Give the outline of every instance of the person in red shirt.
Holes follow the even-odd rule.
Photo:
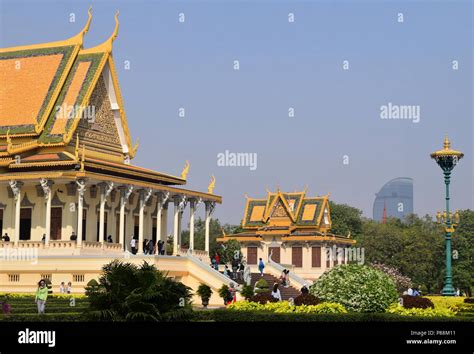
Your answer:
[[[220,257],[216,252],[215,259],[218,266],[220,263]]]

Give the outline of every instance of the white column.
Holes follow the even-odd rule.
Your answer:
[[[139,227],[138,254],[142,254],[143,252],[144,230],[144,209],[148,200],[151,196],[152,195],[152,191],[153,190],[150,189],[146,190],[141,190],[140,193],[140,197],[139,204],[140,202],[139,211]]]
[[[162,239],[166,244],[168,237],[168,207],[169,203],[167,202],[168,203],[164,203],[162,209],[162,232],[161,230]]]
[[[105,219],[105,204],[109,195],[113,188],[113,182],[109,182],[105,183],[101,184],[100,205],[100,209],[99,230],[99,242],[103,245],[104,245]]]
[[[52,182],[42,178],[41,180],[40,178],[40,183],[43,190],[45,199],[46,207],[45,231],[45,244],[44,242],[45,247],[48,247],[49,245],[51,229],[51,193],[52,195],[51,188]]]
[[[177,255],[178,249],[178,243],[179,223],[179,201],[180,200],[175,197],[174,202],[174,211],[173,238],[173,255]]]
[[[206,212],[205,219],[205,251],[209,253],[209,245],[210,219],[215,207],[215,203],[213,202],[206,202],[205,205],[206,205],[205,212]]]
[[[86,184],[84,180],[78,180],[77,182],[76,180],[78,195],[78,208],[77,212],[78,218],[77,223],[77,235],[76,246],[78,247],[82,247],[83,229],[83,206],[84,196],[86,188]]]
[[[125,233],[124,235],[125,229],[124,231],[125,225],[125,207],[128,200],[128,199],[133,191],[133,186],[122,186],[120,189],[120,202],[119,231],[119,242],[123,251],[125,248]]]
[[[196,208],[195,202],[196,201],[192,200],[190,202],[190,219],[189,223],[190,227],[189,234],[190,239],[189,240],[189,248],[191,251],[194,250],[194,216]]]
[[[9,183],[13,193],[15,202],[15,218],[14,241],[14,246],[17,247],[19,242],[20,236],[20,222],[21,200],[21,188],[24,182],[20,182],[15,180],[11,180]]]
[[[163,214],[163,208],[169,197],[169,192],[165,193],[159,192],[157,195],[157,204],[156,225],[156,240],[157,242],[161,240],[162,240],[163,236],[163,220],[162,222]],[[158,254],[158,248],[156,245],[156,250],[155,254]],[[165,242],[164,247],[166,247],[166,243]],[[166,224],[167,220],[165,220]]]

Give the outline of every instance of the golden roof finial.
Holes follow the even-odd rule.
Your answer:
[[[119,12],[117,9],[115,16],[115,27],[113,32],[107,41],[105,42],[107,51],[110,52],[112,51],[112,44],[113,42],[116,38],[118,34],[119,26],[119,22],[118,18]]]
[[[131,158],[135,157],[137,151],[139,146],[139,139],[138,137],[134,146],[133,145],[131,152],[130,150],[129,154]]]
[[[88,19],[84,27],[78,34],[71,38],[69,39],[72,40],[74,42],[78,43],[82,45],[84,35],[87,33],[90,27],[91,22],[92,18],[92,6],[90,6],[88,10]]]
[[[6,141],[9,146],[13,145],[12,144],[12,141],[10,135],[10,128],[8,128],[6,136]]]
[[[90,27],[91,19],[92,21],[92,6],[89,6],[88,13],[88,19],[84,28],[81,32],[83,35],[87,33]]]
[[[449,149],[451,144],[449,140],[447,133],[445,136],[444,143],[444,149],[447,150]]]
[[[181,178],[185,180],[187,179],[187,175],[189,171],[190,165],[188,160],[186,160],[185,165],[183,169],[181,174]]]
[[[208,192],[209,194],[213,194],[214,188],[215,188],[215,184],[216,180],[214,175],[212,175],[211,180],[208,186]]]

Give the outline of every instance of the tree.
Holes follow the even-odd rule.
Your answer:
[[[474,278],[473,274],[474,266],[474,211],[467,209],[469,210],[460,211],[460,222],[453,235],[452,241],[453,257],[452,263],[453,265],[453,283],[455,287],[459,288],[469,296],[471,296],[474,292]]]
[[[370,220],[363,223],[362,233],[357,238],[357,247],[364,248],[365,261],[381,263],[396,268],[404,275],[410,277],[415,286],[425,285],[429,292],[439,292],[442,287],[442,279],[441,272],[443,268],[443,238],[439,227],[428,217],[421,219],[415,215],[411,215],[402,222],[397,219],[389,218],[386,223],[380,223]]]
[[[156,269],[154,265],[150,265],[145,262],[140,266],[115,260],[103,267],[98,283],[89,284],[86,290],[90,305],[89,316],[95,320],[116,321],[163,321],[184,320],[188,318],[192,312],[191,305],[191,289],[180,282],[175,281]]]
[[[330,201],[330,209],[332,226],[331,231],[333,234],[346,236],[351,233],[352,237],[356,237],[361,233],[362,229],[362,211],[356,208],[350,206],[346,204],[338,204]]]

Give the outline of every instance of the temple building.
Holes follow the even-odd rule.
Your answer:
[[[203,276],[185,280],[192,272],[180,244],[182,216],[186,208],[190,208],[190,251],[206,259],[209,249],[209,222],[215,206],[222,202],[222,198],[214,193],[215,178],[213,176],[206,192],[185,189],[190,166],[187,161],[181,175],[176,176],[136,166],[131,163],[137,152],[138,144],[132,144],[112,50],[119,29],[118,12],[115,17],[115,29],[106,41],[93,48],[83,48],[83,38],[91,25],[92,14],[90,8],[87,23],[81,32],[71,38],[62,41],[0,49],[0,182],[0,229],[4,237],[0,244],[0,291],[31,291],[40,277],[51,278],[54,287],[62,281],[73,281],[81,290],[90,278],[97,277],[103,264],[114,258],[129,257],[131,236],[137,239],[136,263],[143,260],[143,240],[166,241],[169,234],[173,235],[172,255],[161,257],[161,267],[193,287],[203,280]],[[206,229],[205,250],[194,250],[194,217],[197,212],[204,213]],[[29,249],[36,252],[39,261],[34,266],[18,261],[9,261],[10,256]],[[208,274],[205,280],[218,286],[225,282],[217,275]],[[170,215],[172,219],[173,230],[169,233],[167,228]]]
[[[290,193],[285,193],[278,190],[274,192],[269,191],[266,199],[257,199],[247,198],[242,224],[243,232],[235,234],[225,235],[217,240],[221,242],[226,242],[232,239],[239,241],[243,253],[248,263],[256,268],[259,259],[270,263],[274,266],[286,268],[305,280],[315,280],[328,269],[339,263],[348,263],[347,250],[356,243],[349,235],[343,236],[334,235],[330,232],[332,223],[328,195],[320,197],[312,197],[306,196],[306,191]]]

